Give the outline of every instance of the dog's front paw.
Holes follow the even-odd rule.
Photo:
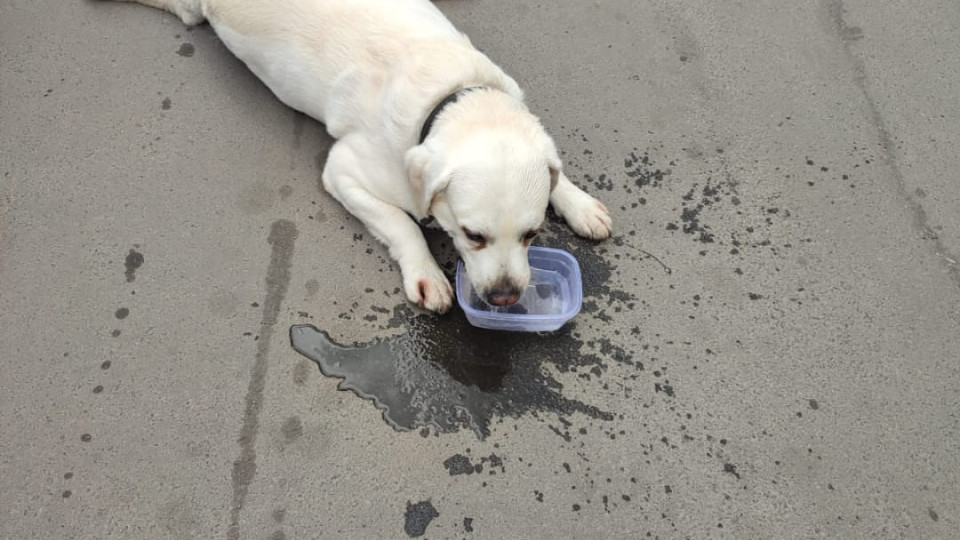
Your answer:
[[[405,292],[409,301],[425,309],[439,313],[444,313],[451,307],[453,298],[453,289],[451,283],[432,259],[428,264],[422,264],[409,269],[404,269],[403,276]]]
[[[599,240],[607,239],[612,234],[612,220],[608,210],[602,203],[586,193],[578,189],[568,191],[557,197],[552,201],[555,210],[579,236]]]

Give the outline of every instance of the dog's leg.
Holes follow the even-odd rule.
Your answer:
[[[125,2],[134,2],[159,9],[167,11],[176,15],[188,26],[193,26],[201,23],[205,20],[202,9],[202,0],[114,0]]]
[[[432,311],[442,313],[448,310],[452,303],[453,293],[451,284],[436,263],[430,252],[419,226],[404,211],[377,198],[366,189],[360,180],[365,173],[362,166],[362,161],[350,146],[348,138],[336,143],[330,152],[322,176],[324,187],[352,214],[359,219],[378,240],[387,246],[391,257],[400,265],[406,297],[413,303]]]
[[[608,238],[612,231],[612,220],[606,207],[597,200],[573,184],[564,174],[560,172],[557,184],[550,196],[550,203],[556,213],[565,219],[568,224],[578,235],[589,238],[599,240]]]

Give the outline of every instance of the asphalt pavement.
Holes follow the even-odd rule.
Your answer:
[[[960,528],[960,231],[960,3],[945,0],[777,2],[443,0],[437,6],[526,89],[528,101],[558,143],[570,178],[606,203],[614,218],[615,238],[601,244],[579,241],[554,219],[541,242],[575,252],[585,272],[585,310],[561,332],[548,336],[508,336],[472,331],[458,311],[438,318],[408,307],[386,251],[320,187],[318,177],[331,142],[322,125],[283,106],[204,26],[188,30],[174,16],[139,5],[97,1],[5,0],[0,15],[0,538],[300,539],[305,538],[825,538],[952,539]],[[349,391],[290,346],[289,328],[300,323],[325,331],[350,357]],[[441,235],[429,231],[436,253],[450,271],[454,257]]]

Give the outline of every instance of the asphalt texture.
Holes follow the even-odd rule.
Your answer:
[[[689,0],[519,2],[504,0],[448,0],[437,4],[486,53],[516,78],[562,150],[569,177],[606,203],[615,219],[615,238],[600,244],[577,241],[554,219],[541,242],[572,250],[584,266],[586,302],[578,319],[554,336],[503,337],[471,331],[457,311],[439,318],[416,311],[405,302],[397,269],[363,227],[319,188],[319,174],[331,141],[320,124],[283,106],[224,48],[207,25],[190,30],[169,14],[134,4],[89,1],[7,0],[0,4],[0,537],[5,538],[587,538],[955,538],[960,527],[960,129],[960,3],[942,0],[889,3],[850,1],[732,3]],[[290,347],[289,328],[311,324],[339,344],[383,352],[384,343],[407,350],[366,378],[368,395],[399,393],[410,414],[397,422]],[[449,269],[454,256],[434,230],[434,249]],[[456,402],[477,399],[469,419]]]

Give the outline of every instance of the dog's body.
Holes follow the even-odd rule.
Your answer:
[[[480,52],[427,0],[131,0],[175,13],[189,26],[208,20],[220,38],[285,104],[320,120],[337,142],[331,150],[322,176],[324,187],[386,246],[401,268],[407,298],[428,309],[443,312],[452,304],[452,287],[429,252],[420,228],[410,215],[418,219],[432,215],[453,239],[476,290],[489,302],[504,305],[515,302],[530,280],[525,251],[543,222],[548,201],[578,234],[599,240],[610,236],[610,219],[604,206],[575,186],[563,174],[554,144],[523,104],[523,95],[516,82]],[[458,99],[442,109],[433,124],[424,127],[427,118],[443,99],[458,92]],[[421,130],[429,132],[421,142]]]

